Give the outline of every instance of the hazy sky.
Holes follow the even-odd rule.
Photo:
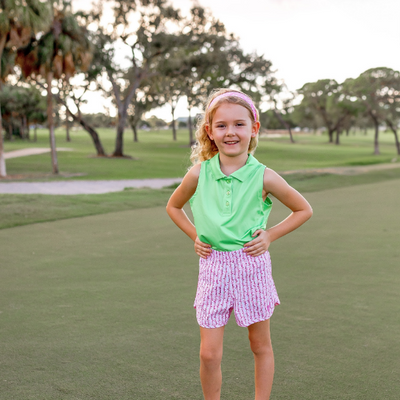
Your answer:
[[[355,77],[368,68],[384,66],[400,70],[400,0],[199,0],[200,4],[211,9],[214,15],[222,21],[230,32],[234,32],[240,37],[242,46],[247,51],[256,51],[270,60],[278,71],[279,77],[284,79],[291,90],[299,89],[304,83],[325,78],[332,78],[341,81],[349,77]],[[191,2],[187,0],[172,0],[177,7],[187,9]]]
[[[277,76],[285,81],[290,90],[299,89],[304,83],[326,78],[333,78],[340,82],[349,77],[355,78],[366,69],[383,66],[400,70],[400,0],[197,0],[200,5],[210,8],[213,14],[224,23],[228,31],[239,36],[242,47],[247,52],[255,51],[270,60],[277,71]],[[187,12],[192,3],[192,0],[171,0],[175,7]],[[175,116],[186,115],[185,102],[182,98]],[[163,118],[170,119],[168,108],[156,113]]]

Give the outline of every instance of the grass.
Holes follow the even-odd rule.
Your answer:
[[[150,189],[130,189],[119,192],[94,195],[32,195],[0,194],[0,229],[48,221],[80,217],[88,215],[104,214],[112,212],[155,207],[165,205],[169,197],[173,193],[171,189],[152,190]]]
[[[190,400],[202,398],[198,375],[198,356],[199,334],[192,307],[197,279],[197,260],[191,241],[172,224],[162,207],[153,207],[5,229],[1,231],[0,274],[0,398],[5,399],[44,400],[109,399],[128,400]],[[282,304],[276,309],[271,322],[276,364],[275,381],[271,400],[336,400],[397,400],[400,387],[400,305],[398,298],[400,253],[398,243],[398,205],[400,194],[400,179],[309,193],[307,197],[314,209],[314,217],[303,227],[271,245],[274,277]],[[237,327],[232,319],[226,329],[223,366],[223,400],[250,399],[253,395],[253,363],[245,329]],[[287,216],[287,210],[275,201],[270,225]]]
[[[34,195],[0,194],[0,229],[47,221],[51,221],[113,212],[160,206],[165,206],[176,185],[173,185],[160,190],[144,189],[125,189],[124,191],[104,194],[78,195]],[[343,175],[308,173],[291,174],[284,176],[288,183],[302,193],[315,192],[334,188],[347,187],[376,182],[396,180],[400,179],[400,168],[371,172],[358,175]]]
[[[172,177],[183,176],[189,164],[188,160],[187,131],[182,130],[178,132],[178,141],[174,144],[169,131],[139,132],[140,143],[133,143],[127,132],[125,138],[126,153],[134,155],[135,159],[93,158],[93,147],[87,134],[81,130],[73,131],[71,143],[65,143],[64,133],[60,128],[57,132],[57,146],[74,148],[74,151],[58,153],[61,171],[68,174],[83,174],[72,179],[115,179]],[[158,190],[143,189],[98,195],[53,196],[43,195],[0,195],[0,229],[47,221],[164,205],[172,192],[171,189]],[[326,143],[326,137],[313,135],[296,135],[296,145],[289,144],[287,138],[261,139],[256,154],[260,161],[278,171],[320,167],[365,165],[390,161],[394,157],[393,135],[381,134],[381,156],[375,156],[371,154],[372,134],[344,137],[342,146],[330,145]],[[298,190],[304,193],[400,178],[400,168],[388,170],[372,172],[355,176],[340,176],[331,174],[311,173],[301,173],[285,175],[285,179]],[[7,160],[8,173],[12,175],[25,174],[29,171],[30,178],[26,180],[70,179],[61,177],[44,177],[50,170],[50,158],[49,154],[16,158]],[[39,129],[37,142],[6,142],[6,151],[30,147],[48,147],[47,132]],[[114,133],[111,129],[99,129],[105,147],[110,152],[113,147]]]
[[[119,192],[90,195],[32,195],[0,194],[0,229],[47,221],[51,221],[113,212],[160,206],[165,206],[176,185],[159,190],[145,189],[129,189]],[[301,193],[306,193],[342,187],[347,187],[376,182],[396,180],[400,179],[400,168],[388,170],[378,171],[356,175],[348,176],[329,174],[303,173],[287,175],[285,179]]]
[[[189,166],[188,131],[179,130],[177,143],[172,141],[171,131],[161,131],[139,132],[139,143],[133,143],[129,130],[125,131],[124,151],[134,159],[96,158],[91,140],[85,130],[72,131],[72,142],[66,142],[64,130],[57,129],[57,146],[71,148],[75,151],[58,153],[60,171],[65,174],[82,174],[72,179],[120,179],[182,177]],[[381,133],[381,156],[372,155],[373,136],[371,131],[368,135],[362,135],[343,137],[341,146],[327,144],[327,136],[307,135],[295,135],[296,143],[290,144],[287,138],[261,139],[255,156],[263,163],[277,171],[338,166],[364,165],[389,162],[396,157],[393,135],[388,133]],[[7,159],[7,170],[10,175],[23,175],[29,173],[29,179],[69,179],[62,176],[54,177],[43,176],[51,173],[50,154]],[[6,151],[32,147],[48,147],[48,133],[44,130],[38,130],[38,142],[13,141],[4,143]],[[115,133],[113,129],[99,129],[99,133],[107,152],[111,154],[114,146]]]

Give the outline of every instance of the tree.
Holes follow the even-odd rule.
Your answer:
[[[307,128],[311,129],[315,132],[324,125],[319,115],[314,110],[303,102],[293,107],[293,112],[292,110],[291,117],[294,124],[301,128]]]
[[[268,97],[268,101],[272,106],[271,110],[276,119],[280,122],[281,126],[289,132],[290,142],[295,143],[292,132],[290,123],[288,120],[288,116],[293,110],[293,106],[294,94],[290,92],[290,97],[281,97],[282,92],[286,89],[286,95],[288,92],[286,86],[283,82],[279,84],[277,80],[273,77],[264,84],[264,89]],[[278,107],[278,102],[282,103],[279,109]]]
[[[364,72],[356,79],[347,79],[344,84],[346,92],[349,98],[355,98],[362,106],[362,112],[370,118],[373,123],[375,129],[374,142],[374,154],[380,154],[379,147],[379,126],[383,123],[387,123],[389,127],[396,118],[398,106],[400,102],[400,72],[389,68],[381,67],[370,69]],[[394,131],[396,147],[398,150],[398,141],[397,132]]]
[[[337,133],[336,144],[339,144],[339,135],[347,118],[357,113],[357,104],[347,97],[342,92],[342,86],[338,84],[335,80],[325,79],[315,82],[307,83],[300,89],[297,91],[304,96],[301,103],[303,109],[309,109],[310,112],[318,114],[325,127],[327,128],[329,137],[329,142],[333,144],[333,136],[335,132]]]
[[[142,90],[133,100],[131,106],[128,110],[128,114],[129,122],[133,132],[133,141],[138,143],[138,138],[137,127],[141,120],[144,113],[151,110],[159,105],[159,99],[158,94],[153,94]]]
[[[387,125],[393,133],[395,138],[395,142],[397,153],[399,156],[400,154],[400,144],[398,136],[397,129],[400,123],[400,100],[396,100],[388,103],[384,117]]]
[[[79,124],[90,135],[97,153],[97,157],[104,157],[106,154],[99,135],[95,129],[95,127],[88,119],[84,117],[81,111],[81,106],[86,103],[84,96],[89,89],[92,82],[90,78],[91,72],[89,71],[85,75],[87,80],[77,85],[75,85],[68,81],[62,81],[58,83],[60,87],[58,94],[53,95],[58,103],[64,106],[66,115],[71,117],[74,122]],[[67,104],[72,102],[78,112],[72,112],[70,104]]]
[[[52,87],[53,79],[59,80],[63,79],[67,81],[79,70],[84,71],[88,69],[91,62],[91,46],[85,33],[85,29],[79,25],[75,17],[70,11],[68,1],[59,8],[55,3],[53,6],[53,20],[50,30],[40,37],[32,37],[28,46],[18,52],[16,61],[20,66],[24,77],[31,77],[37,80],[39,76],[45,79],[47,94],[47,118],[50,136],[50,142],[53,174],[59,174],[55,140],[53,112],[53,98]]]
[[[98,43],[96,47],[107,77],[111,86],[118,112],[115,148],[112,156],[123,157],[123,135],[128,116],[128,110],[138,91],[142,82],[161,74],[157,69],[158,65],[170,57],[172,51],[177,45],[181,45],[183,41],[177,30],[173,31],[172,24],[176,29],[176,24],[180,19],[179,12],[167,4],[166,0],[120,0],[113,2],[109,2],[113,11],[113,21],[106,26],[102,25],[100,16],[97,20]],[[128,64],[117,61],[118,49],[123,45],[129,50]],[[98,83],[106,93],[108,89],[100,78]],[[132,30],[132,21],[136,16],[137,28]]]
[[[175,111],[177,104],[179,100],[183,95],[183,81],[179,76],[173,77],[165,76],[161,76],[161,89],[164,94],[166,101],[169,105],[171,109],[171,116],[172,118],[171,125],[173,136],[173,140],[176,141],[177,139],[177,135],[175,115]]]
[[[276,117],[273,111],[271,110],[267,110],[267,111],[260,113],[260,119],[261,127],[266,129],[275,130],[281,128],[281,124],[279,120]]]
[[[48,2],[45,3],[39,0],[26,0],[22,2],[6,0],[0,0],[0,85],[0,92],[5,73],[5,65],[3,55],[5,49],[11,49],[13,53],[15,49],[21,48],[28,44],[33,33],[46,30],[50,24],[51,20],[51,9]],[[0,113],[0,176],[6,176],[6,168],[4,155],[2,127],[1,110]]]
[[[46,110],[45,103],[45,99],[37,89],[31,86],[26,86],[4,85],[3,89],[0,93],[0,102],[2,113],[2,118],[7,122],[8,128],[8,137],[11,141],[14,133],[17,133],[23,139],[29,139],[29,125],[32,119],[38,118],[39,113],[43,114]]]
[[[185,40],[187,45],[179,51],[173,61],[179,64],[180,76],[176,78],[174,88],[176,98],[180,92],[187,97],[189,113],[188,125],[189,125],[190,144],[193,144],[193,137],[191,113],[192,108],[203,104],[213,89],[223,87],[234,87],[247,93],[258,103],[261,97],[259,94],[262,88],[272,78],[271,63],[262,56],[255,53],[245,54],[241,48],[237,38],[232,34],[227,33],[225,27],[222,22],[215,18],[206,10],[198,6],[194,6],[191,10],[191,14],[184,22],[183,32],[187,32]]]

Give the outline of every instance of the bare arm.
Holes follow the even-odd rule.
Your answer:
[[[194,246],[197,254],[205,259],[211,252],[211,245],[201,242],[197,236],[196,228],[187,216],[183,209],[183,207],[190,199],[196,191],[200,170],[200,163],[191,168],[185,176],[180,186],[173,193],[168,202],[166,209],[168,214],[175,224],[195,242]]]
[[[272,170],[267,168],[264,175],[264,191],[271,194],[289,208],[292,212],[285,220],[265,231],[261,230],[256,231],[253,236],[257,236],[255,239],[245,245],[246,252],[251,255],[256,256],[264,253],[272,242],[289,233],[296,229],[308,220],[312,216],[313,212],[311,206],[303,196],[288,184],[285,180]]]

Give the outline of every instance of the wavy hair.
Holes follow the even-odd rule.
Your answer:
[[[204,161],[210,159],[218,153],[218,149],[214,141],[209,138],[206,129],[206,125],[212,125],[213,118],[219,106],[224,103],[238,104],[246,108],[249,112],[250,118],[253,124],[259,120],[259,113],[256,108],[256,113],[257,119],[255,120],[250,104],[243,99],[234,95],[223,97],[214,101],[217,97],[227,92],[235,92],[243,94],[242,91],[229,89],[216,89],[211,94],[206,102],[205,111],[203,118],[199,120],[195,134],[196,138],[196,142],[192,147],[190,158],[193,165],[195,165]],[[251,138],[248,151],[253,154],[258,144],[258,136]]]

